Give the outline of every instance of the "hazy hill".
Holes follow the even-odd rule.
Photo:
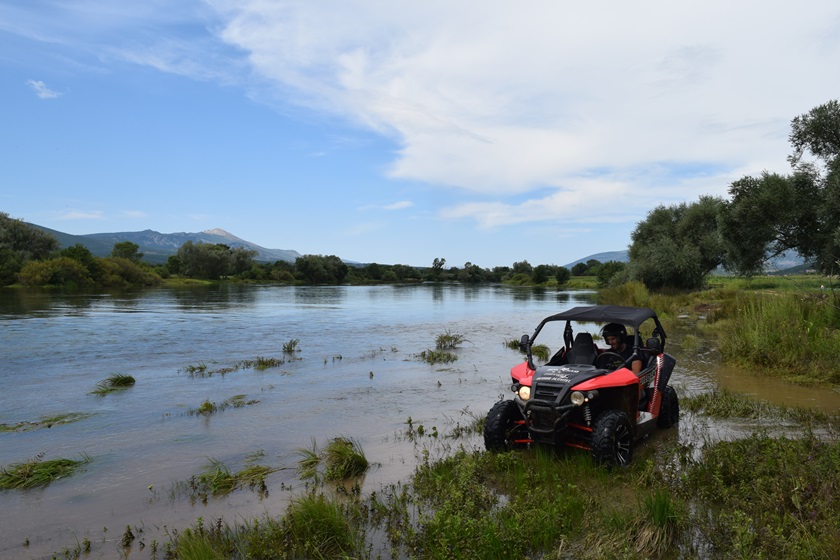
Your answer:
[[[137,244],[140,252],[144,253],[144,260],[155,263],[165,262],[169,256],[174,255],[185,242],[223,244],[233,247],[243,247],[257,252],[256,261],[273,262],[280,260],[292,262],[301,255],[297,251],[291,250],[265,248],[240,238],[220,228],[194,233],[183,232],[166,234],[150,230],[131,232],[100,233],[80,235],[72,235],[33,224],[29,224],[51,234],[57,238],[62,248],[71,246],[78,243],[84,245],[96,256],[109,256],[115,243],[128,241]]]
[[[597,253],[571,262],[562,266],[570,270],[578,263],[585,263],[591,260],[596,260],[602,263],[610,261],[627,262],[629,261],[629,251],[624,250],[622,251],[616,251]]]

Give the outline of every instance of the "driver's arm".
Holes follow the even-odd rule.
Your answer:
[[[631,370],[634,374],[638,376],[640,374],[642,367],[642,361],[638,359],[632,361],[631,366]]]

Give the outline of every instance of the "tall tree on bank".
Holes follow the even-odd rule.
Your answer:
[[[723,248],[717,227],[718,216],[724,204],[723,199],[703,195],[697,202],[689,204],[683,203],[666,207],[661,205],[650,212],[645,220],[639,223],[631,235],[629,272],[632,279],[640,280],[649,288],[655,289],[662,288],[694,289],[702,286],[706,276],[722,262]]]
[[[0,212],[0,285],[8,285],[17,282],[17,275],[26,263],[32,260],[38,260],[48,258],[59,246],[59,242],[55,237],[20,220],[11,218],[7,213]]]
[[[729,190],[732,199],[721,216],[721,234],[726,248],[725,261],[726,267],[748,277],[761,271],[769,259],[785,251],[794,250],[814,263],[815,268],[826,274],[836,273],[840,267],[840,148],[840,104],[835,99],[793,119],[789,138],[794,152],[787,158],[793,168],[793,173],[787,176],[765,173],[757,178],[748,176],[732,183]],[[817,161],[806,161],[802,158],[807,154],[814,156]]]

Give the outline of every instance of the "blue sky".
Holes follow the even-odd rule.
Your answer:
[[[635,226],[656,205],[695,201],[701,195],[725,196],[731,181],[766,170],[786,173],[790,119],[840,95],[840,7],[835,0],[569,3],[565,2],[334,0],[284,2],[277,0],[198,0],[123,2],[108,0],[0,0],[0,211],[39,225],[74,234],[152,229],[164,233],[220,228],[265,247],[337,256],[354,261],[429,266],[436,256],[457,267],[468,261],[489,268],[519,261],[562,265],[593,253],[626,249]]]

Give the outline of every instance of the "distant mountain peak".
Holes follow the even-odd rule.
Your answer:
[[[200,233],[218,236],[237,241],[244,242],[245,241],[230,233],[220,228],[213,228],[215,229],[205,230]]]

